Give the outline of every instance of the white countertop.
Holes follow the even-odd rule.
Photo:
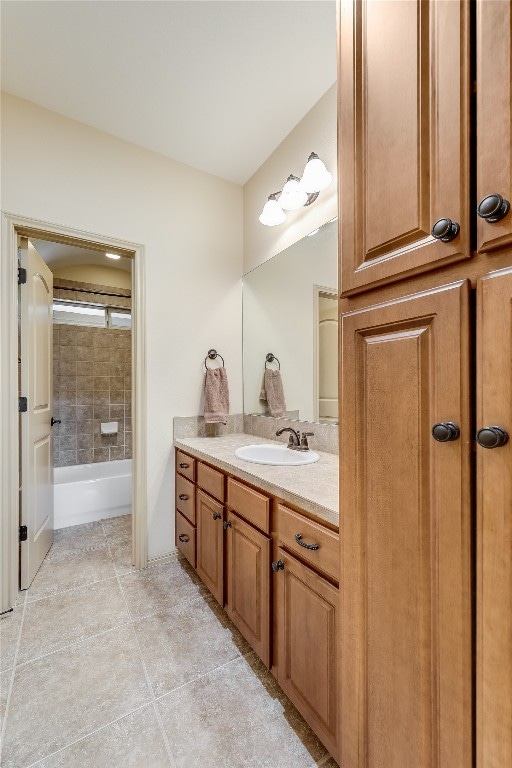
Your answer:
[[[307,511],[319,519],[339,527],[338,455],[317,451],[321,457],[318,462],[306,465],[292,466],[276,466],[251,463],[235,457],[235,448],[255,444],[270,444],[274,441],[243,433],[212,437],[179,438],[174,440],[175,446],[193,456],[216,466],[223,470]]]

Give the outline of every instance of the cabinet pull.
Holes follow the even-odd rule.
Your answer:
[[[189,498],[190,497],[186,494],[179,494],[179,499],[183,501],[187,501]]]
[[[489,223],[494,223],[498,222],[506,216],[510,209],[510,202],[502,197],[500,194],[495,193],[484,197],[480,202],[476,210],[478,215]]]
[[[278,572],[280,570],[284,570],[284,563],[281,559],[276,562],[272,562],[272,569],[274,572]]]
[[[435,424],[432,428],[432,435],[436,441],[441,442],[453,441],[458,439],[460,435],[460,429],[454,422],[441,422]]]
[[[434,238],[442,241],[443,242],[450,242],[459,234],[460,226],[457,222],[454,222],[450,219],[444,218],[437,221],[432,228],[431,233]]]
[[[221,519],[222,516],[221,513],[217,512],[214,512],[212,516],[214,521],[215,520]]]
[[[232,527],[232,522],[230,521],[224,521],[223,526],[226,531],[227,529]]]
[[[179,466],[180,468],[185,469],[189,468],[190,465],[187,463],[180,463]]]
[[[178,538],[179,538],[179,541],[185,543],[189,541],[189,536],[185,534],[180,534]]]
[[[318,550],[320,545],[318,544],[309,544],[302,541],[302,535],[300,534],[296,534],[295,536],[295,540],[300,546],[309,550]]]
[[[476,440],[481,447],[491,449],[503,446],[508,442],[509,436],[506,430],[498,426],[487,426],[477,431]]]

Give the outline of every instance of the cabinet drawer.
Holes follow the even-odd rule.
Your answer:
[[[295,553],[303,560],[311,564],[315,568],[339,582],[340,559],[339,542],[339,536],[335,533],[280,504],[277,510],[277,529],[280,543],[291,552]],[[317,549],[310,549],[304,545],[318,545]],[[296,537],[300,537],[301,544]]]
[[[194,525],[196,518],[195,513],[195,489],[193,484],[188,480],[177,474],[176,477],[176,508]]]
[[[178,549],[186,558],[195,569],[196,565],[196,529],[178,512],[176,512],[175,540],[176,546]]]
[[[224,484],[224,474],[200,462],[197,462],[197,485],[217,500],[223,503],[225,499]]]
[[[180,451],[176,451],[176,471],[187,478],[194,483],[195,480],[195,472],[196,460]]]
[[[269,514],[270,512],[270,499],[266,496],[228,477],[227,496],[227,502],[228,506],[246,520],[264,532],[269,534],[270,528]]]

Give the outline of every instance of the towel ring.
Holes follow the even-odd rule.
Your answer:
[[[272,353],[268,353],[266,356],[265,361],[265,370],[267,367],[267,363],[277,362],[279,371],[280,369],[280,362],[278,358]]]
[[[219,356],[222,361],[222,366],[225,367],[225,365],[223,357],[214,349],[210,349],[208,352],[207,356],[205,357],[204,364],[205,368],[208,369],[207,362],[208,359],[213,360],[217,358]]]

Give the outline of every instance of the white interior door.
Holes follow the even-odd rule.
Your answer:
[[[27,397],[27,411],[21,414],[21,525],[27,526],[27,540],[21,543],[20,585],[22,589],[28,588],[41,564],[53,541],[53,446],[51,420],[53,413],[53,386],[52,382],[53,350],[52,306],[53,298],[53,275],[29,240],[22,238],[20,242],[20,263],[27,273],[26,284],[20,286],[21,332],[21,395]]]

